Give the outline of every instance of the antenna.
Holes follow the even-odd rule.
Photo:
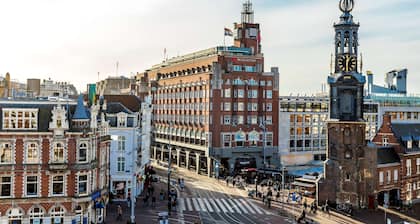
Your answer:
[[[360,53],[360,72],[363,73],[363,60],[362,53]]]
[[[117,60],[116,65],[116,76],[118,76],[118,72],[119,62]]]

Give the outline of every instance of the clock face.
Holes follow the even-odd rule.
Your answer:
[[[347,54],[345,55],[343,55],[339,56],[337,61],[338,67],[342,72],[347,72],[356,71],[357,62],[357,58],[355,56],[351,56]]]

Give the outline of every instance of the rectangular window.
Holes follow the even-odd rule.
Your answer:
[[[272,99],[272,90],[266,90],[266,98],[268,99]]]
[[[123,157],[118,157],[117,160],[117,171],[120,172],[124,172],[125,170],[125,158]]]
[[[247,94],[248,92],[248,98],[254,98],[254,99],[258,98],[258,90],[248,90]]]
[[[3,129],[8,130],[24,129],[35,130],[39,127],[37,125],[38,117],[38,109],[14,109],[16,108],[10,109],[4,108],[3,111]]]
[[[0,197],[11,197],[12,187],[12,178],[7,176],[2,176],[4,177],[0,177]]]
[[[387,184],[390,184],[391,182],[391,177],[392,179],[391,175],[391,171],[389,169],[386,174],[387,176]]]
[[[408,141],[407,142],[407,147],[408,149],[412,149],[412,141],[410,140]]]
[[[26,179],[26,196],[36,196],[38,193],[38,176],[27,176]]]
[[[272,111],[272,103],[267,103],[266,106],[266,111]]]
[[[240,65],[233,65],[233,71],[239,72],[242,71],[242,66]]]
[[[231,123],[231,116],[229,115],[225,115],[223,118],[223,124],[226,125],[230,125]]]
[[[125,151],[125,147],[126,137],[124,136],[118,136],[118,151]]]
[[[237,116],[237,124],[239,125],[244,124],[244,117],[242,115],[238,115],[240,116]]]
[[[244,111],[244,103],[243,102],[239,102],[238,105],[238,111]]]
[[[266,146],[273,146],[273,134],[271,133],[266,133]]]
[[[394,169],[394,183],[398,182],[398,170],[396,169]]]
[[[224,111],[231,111],[231,103],[229,102],[225,102],[223,107]]]
[[[266,116],[265,124],[266,123],[268,125],[272,125],[272,116]]]
[[[0,143],[0,164],[8,164],[12,163],[12,157],[13,153],[12,152],[12,148],[10,143]]]
[[[407,176],[411,176],[411,159],[407,159],[406,162],[406,174]]]
[[[224,90],[224,97],[226,98],[230,98],[231,96],[231,89],[229,88],[225,89]]]
[[[384,179],[384,175],[383,171],[380,171],[379,176],[379,185],[383,185]]]
[[[223,146],[226,147],[231,147],[231,135],[229,134],[223,134]]]
[[[420,174],[420,158],[416,158],[416,166],[417,174]]]
[[[81,195],[85,195],[89,192],[87,190],[88,184],[88,179],[87,175],[80,175],[78,178],[78,194]]]
[[[255,72],[256,70],[254,66],[245,66],[245,72]]]
[[[240,98],[244,98],[244,90],[242,89],[238,89],[237,92],[237,97]]]
[[[64,176],[55,176],[53,177],[52,188],[53,188],[52,193],[54,195],[63,195],[64,193]]]
[[[34,143],[27,143],[26,148],[26,154],[25,152],[26,158],[26,163],[38,163],[39,161],[38,144]]]

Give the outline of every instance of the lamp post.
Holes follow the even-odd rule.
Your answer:
[[[265,144],[266,146],[266,129],[265,122],[266,121],[262,120],[260,126],[263,130],[263,163],[264,173],[264,177],[265,177],[266,161]]]
[[[257,199],[258,191],[258,176],[256,176],[255,179],[255,196]]]

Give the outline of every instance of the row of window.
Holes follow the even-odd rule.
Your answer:
[[[410,176],[414,173],[411,172],[413,171],[412,168],[412,161],[411,159],[407,159],[406,162],[406,176]],[[416,174],[420,174],[420,158],[416,158]]]
[[[420,120],[420,112],[389,112],[390,115],[392,120],[394,121],[397,120]]]
[[[160,93],[155,94],[155,96],[154,96],[156,100],[175,99],[181,99],[200,98],[207,98],[209,95],[209,90],[205,90],[187,91],[182,91],[179,89],[178,88],[178,92],[174,92]],[[176,90],[171,90],[174,91]]]
[[[201,102],[203,103],[192,103],[174,104],[156,104],[154,107],[155,110],[191,110],[208,111],[209,109],[209,104],[207,103]]]
[[[222,144],[224,147],[241,146],[258,146],[258,142],[264,142],[264,133],[253,130],[253,131],[246,133],[242,131],[239,131],[235,133],[223,133],[222,136]],[[265,135],[265,146],[273,146],[273,133],[271,132],[266,132]],[[235,145],[232,144],[235,143]]]
[[[29,219],[29,224],[42,223],[63,224],[64,222],[65,210],[62,206],[58,205],[53,206],[50,210],[49,215],[48,213],[49,220],[43,216],[47,215],[43,207],[38,205],[31,208],[28,213]],[[24,217],[24,213],[22,209],[18,207],[14,207],[8,211],[7,216],[9,221],[8,223],[16,224],[21,223]]]
[[[235,98],[245,98],[245,94],[247,94],[247,97],[251,99],[257,99],[258,97],[258,90],[256,89],[251,89],[246,91],[243,89],[236,89],[236,88],[232,90],[231,88],[226,88],[222,90],[223,92],[223,97],[226,98],[231,98],[233,94],[234,99]],[[271,99],[273,98],[273,94],[272,90],[265,90],[262,92],[263,94],[262,98]]]
[[[249,115],[248,114],[246,124],[244,121],[244,116],[242,115],[224,115],[222,120],[222,117],[221,120],[221,124],[224,125],[238,125],[249,124],[253,125],[260,124],[260,122],[262,119],[262,117],[258,117],[257,115]],[[272,125],[272,116],[265,116],[265,124],[268,125]]]
[[[3,130],[12,130],[21,129],[36,130],[38,127],[38,109],[19,109],[13,108],[11,109],[7,108],[3,108],[2,110],[3,124],[2,126]]]
[[[24,163],[31,164],[37,164],[41,163],[42,157],[41,153],[40,144],[36,142],[26,142],[24,148]],[[57,142],[52,144],[52,147],[50,153],[50,163],[64,163],[67,159],[67,147],[63,144],[65,143]],[[15,146],[10,142],[0,142],[0,164],[14,164],[14,156]],[[77,161],[81,163],[89,162],[89,148],[87,143],[83,142],[78,145],[77,152]],[[94,156],[94,153],[91,154]]]
[[[259,84],[258,81],[254,80],[255,79],[244,80],[240,78],[237,78],[232,80],[228,79],[224,80],[220,80],[220,84],[242,86],[246,86],[244,85],[251,86],[272,86],[272,81],[270,80],[260,80]]]
[[[395,184],[396,183],[398,182],[398,178],[399,174],[398,173],[398,169],[394,169],[393,172],[393,179],[392,176],[392,171],[390,170],[385,171],[387,172],[380,171],[379,174],[379,185],[390,184],[391,184],[392,178]]]
[[[41,191],[40,192],[42,182],[40,175],[28,175],[24,177],[24,183],[23,187],[24,197],[40,197]],[[49,196],[66,196],[65,188],[66,189],[66,175],[55,175],[50,177],[50,180],[48,185],[49,191]],[[12,176],[0,176],[0,198],[9,198],[13,196],[13,188],[15,183],[13,180]],[[76,194],[80,196],[84,196],[88,195],[89,191],[89,174],[79,174],[77,177],[76,190]]]
[[[189,115],[163,114],[157,114],[154,116],[154,120],[159,121],[173,121],[185,123],[205,124],[209,123],[207,121],[209,117],[208,115]]]
[[[212,71],[212,66],[210,65],[206,66],[196,67],[186,69],[181,71],[176,71],[163,74],[162,73],[158,73],[158,79],[168,78],[172,77],[189,75],[193,74],[197,74],[201,72],[208,72]]]
[[[315,126],[311,127],[291,127],[290,130],[290,137],[291,139],[295,138],[304,137],[302,136],[308,137],[312,137],[325,136],[326,134],[326,127],[324,126]]]
[[[164,134],[169,135],[182,137],[189,138],[203,139],[204,141],[206,138],[206,133],[203,131],[191,129],[178,128],[174,128],[162,126],[158,126],[156,129],[156,133],[159,134]]]

